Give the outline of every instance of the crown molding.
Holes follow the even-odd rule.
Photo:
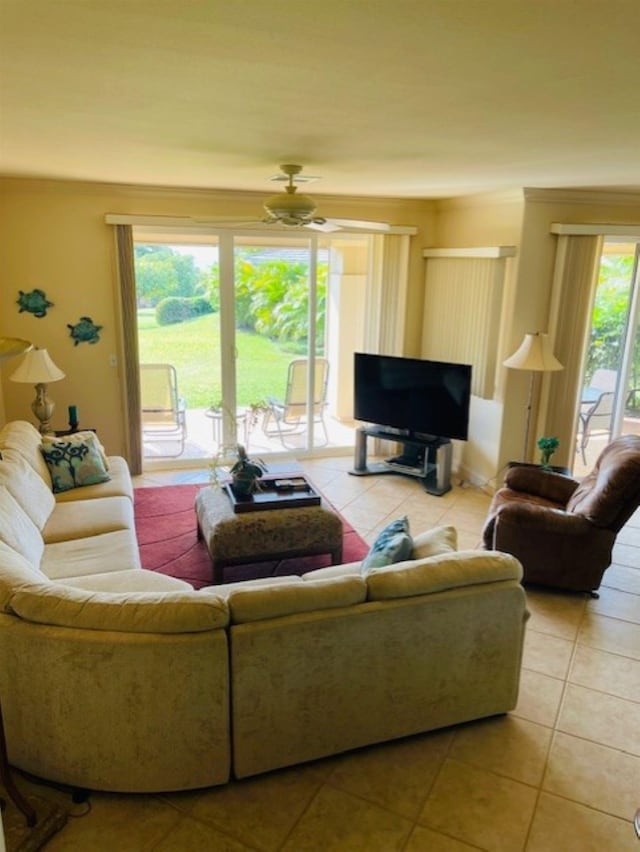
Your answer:
[[[617,224],[597,223],[583,224],[561,223],[552,223],[550,227],[550,232],[557,235],[592,236],[621,237],[640,238],[640,224]]]
[[[480,207],[486,207],[487,205],[510,204],[522,204],[524,200],[523,190],[518,188],[493,192],[478,193],[467,195],[462,195],[439,199],[433,199],[437,212],[449,210]]]
[[[587,190],[527,188],[524,191],[525,201],[533,203],[550,203],[583,204],[587,205],[602,204],[613,206],[631,206],[640,205],[640,191],[634,190],[627,191],[621,190],[601,190],[591,189]]]
[[[59,178],[48,178],[30,175],[21,176],[17,175],[0,174],[0,181],[8,186],[12,183],[23,186],[27,184],[40,191],[65,192],[79,192],[107,194],[119,194],[123,196],[162,196],[166,198],[209,198],[219,201],[262,201],[274,195],[273,187],[268,185],[262,190],[243,190],[217,189],[213,187],[197,187],[109,182],[97,182]],[[313,195],[324,203],[334,203],[338,205],[364,205],[374,207],[391,207],[412,208],[419,213],[433,207],[435,200],[414,197],[324,194],[314,188]]]

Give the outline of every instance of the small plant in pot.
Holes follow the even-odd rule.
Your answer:
[[[559,439],[556,437],[542,437],[538,439],[537,445],[541,452],[541,466],[545,469],[550,469],[550,464],[549,464],[551,457],[559,445]]]
[[[244,445],[237,444],[237,460],[230,469],[230,473],[232,477],[232,486],[235,493],[239,496],[249,495],[259,488],[259,483],[258,481],[266,470],[266,465],[260,460],[253,460],[248,457]]]

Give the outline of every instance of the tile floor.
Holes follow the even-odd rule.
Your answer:
[[[48,852],[113,850],[137,852],[245,852],[251,850],[294,852],[461,852],[480,849],[495,852],[640,852],[631,821],[640,803],[640,510],[620,534],[612,567],[607,570],[599,599],[534,590],[528,593],[530,611],[519,702],[512,714],[381,745],[213,789],[184,793],[146,796],[92,794],[90,813],[80,817],[85,806],[72,806],[76,817],[47,846]],[[458,529],[460,548],[477,546],[489,498],[476,488],[457,488],[443,497],[428,496],[415,480],[395,475],[359,478],[346,475],[352,460],[339,458],[307,462],[302,465],[331,501],[368,541],[390,519],[407,513],[414,532],[445,522]],[[201,474],[183,471],[156,473],[137,479],[138,486],[196,481]]]

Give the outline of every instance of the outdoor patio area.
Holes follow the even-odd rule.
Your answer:
[[[193,460],[212,459],[219,452],[221,445],[221,416],[212,416],[208,409],[187,409],[185,413],[186,423],[186,439],[184,443],[184,450],[180,453],[180,442],[174,439],[155,436],[144,440],[144,461],[186,462]],[[301,452],[306,449],[306,435],[300,432],[286,435],[284,444],[271,421],[268,435],[264,430],[264,414],[259,412],[253,424],[250,417],[242,410],[238,415],[238,442],[243,443],[249,452],[258,456],[262,454]],[[329,441],[325,442],[324,432],[319,424],[315,425],[315,440],[320,449],[331,449],[333,454],[340,448],[347,448],[350,453],[354,445],[354,433],[358,424],[341,422],[326,413],[324,420]]]
[[[146,466],[187,466],[196,460],[213,459],[220,449],[221,431],[220,418],[211,417],[206,409],[189,409],[185,411],[186,423],[186,439],[181,453],[178,440],[152,438],[144,441],[144,457]],[[264,418],[261,412],[252,426],[241,411],[238,426],[238,441],[244,444],[250,453],[259,457],[264,454],[301,455],[306,451],[306,436],[301,433],[288,435],[283,443],[277,434],[266,434],[264,430]],[[322,428],[317,423],[315,435],[318,451],[350,455],[353,451],[357,422],[342,422],[326,413],[324,420],[329,440],[326,444]],[[579,449],[575,451],[573,473],[578,479],[591,471],[599,454],[609,441],[609,433],[603,430],[592,433],[585,449],[586,465],[583,461]],[[623,434],[640,434],[640,415],[628,415],[624,419]],[[269,431],[274,431],[272,422]]]

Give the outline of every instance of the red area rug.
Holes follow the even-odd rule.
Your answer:
[[[197,528],[194,506],[195,496],[205,484],[190,484],[170,486],[136,488],[134,494],[135,522],[142,564],[144,568],[156,571],[185,580],[197,588],[213,585],[211,562],[205,544],[197,539]],[[301,574],[331,564],[328,554],[278,561],[256,563],[227,568],[225,580],[232,581],[261,577]],[[346,521],[342,519],[344,532],[343,562],[361,560],[368,551],[368,545]]]

